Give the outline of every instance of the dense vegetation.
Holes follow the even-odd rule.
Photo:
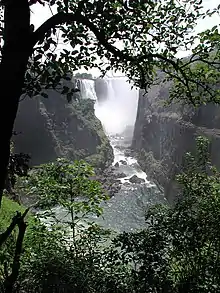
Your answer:
[[[69,102],[74,93],[74,89],[70,89],[61,82],[63,78],[70,80],[69,73],[81,69],[98,68],[103,75],[109,70],[118,70],[125,74],[138,86],[145,89],[152,85],[155,81],[155,77],[158,69],[165,73],[165,79],[174,80],[174,87],[171,98],[177,98],[188,101],[194,105],[211,101],[219,102],[219,90],[214,86],[219,76],[219,35],[217,26],[196,35],[194,29],[198,21],[219,13],[220,6],[212,11],[203,12],[201,0],[177,1],[173,0],[147,1],[117,1],[113,0],[109,1],[98,0],[92,1],[79,0],[75,1],[43,0],[4,0],[0,6],[0,33],[3,38],[1,42],[0,87],[4,94],[0,116],[0,131],[2,140],[0,158],[0,200],[3,192],[10,152],[10,140],[21,94],[31,97],[39,94],[47,98],[47,90],[55,88],[59,85],[63,87],[62,94],[67,96]],[[34,25],[30,23],[31,5],[38,3],[47,5],[54,10],[54,14],[35,30]],[[192,50],[192,56],[186,60],[177,58],[178,50]],[[64,45],[60,48],[60,36]]]
[[[24,239],[19,276],[15,284],[15,292],[141,292],[218,292],[220,288],[219,269],[220,264],[219,257],[220,239],[219,235],[220,205],[220,174],[210,163],[208,153],[209,141],[199,136],[197,140],[197,151],[195,156],[187,153],[184,171],[176,178],[181,187],[181,194],[183,198],[172,207],[160,205],[151,208],[146,215],[146,228],[135,232],[116,235],[111,231],[105,230],[89,221],[88,214],[95,214],[100,217],[102,211],[99,205],[106,198],[97,182],[88,178],[94,174],[91,167],[82,161],[71,164],[65,160],[59,160],[55,163],[44,165],[31,172],[29,177],[22,181],[23,189],[35,195],[36,206],[47,208],[47,212],[34,217],[29,215],[28,222],[28,228]],[[3,246],[1,252],[1,280],[2,284],[10,272],[13,261],[13,251],[16,239],[15,230]],[[10,217],[18,208],[21,212],[25,209],[5,198],[2,205],[1,222],[1,229],[4,230],[10,222]],[[57,204],[67,211],[65,218],[59,218],[54,208]],[[41,223],[37,218],[41,216]],[[47,225],[42,224],[46,221]]]
[[[110,231],[106,231],[89,220],[87,216],[91,213],[101,217],[102,210],[99,205],[106,198],[98,182],[92,180],[93,172],[90,166],[83,162],[68,162],[62,159],[58,161],[33,170],[19,182],[20,191],[29,196],[34,195],[34,213],[2,196],[6,176],[9,169],[14,177],[13,168],[8,168],[11,135],[21,93],[31,97],[39,94],[47,98],[45,90],[55,88],[63,78],[69,80],[68,72],[82,68],[97,67],[103,74],[110,69],[117,69],[126,74],[137,85],[143,88],[149,87],[154,81],[158,69],[165,73],[165,79],[175,81],[171,94],[171,100],[177,98],[196,106],[208,102],[219,103],[219,88],[215,86],[219,77],[220,35],[216,26],[197,35],[191,34],[198,20],[219,13],[220,6],[212,11],[202,12],[202,0],[186,1],[101,1],[61,1],[51,0],[45,1],[51,6],[57,5],[57,12],[35,31],[30,25],[30,6],[38,1],[18,0],[6,0],[1,3],[1,34],[3,38],[1,53],[0,76],[0,87],[3,94],[0,117],[1,144],[2,148],[0,156],[0,223],[0,287],[2,292],[81,292],[85,293],[102,292],[158,292],[182,293],[187,292],[220,292],[219,268],[219,256],[220,246],[219,229],[220,207],[220,173],[210,164],[208,156],[208,141],[202,138],[197,139],[197,155],[187,154],[185,171],[176,178],[182,187],[179,201],[172,207],[160,205],[149,210],[146,215],[146,228],[140,231],[115,235]],[[192,49],[192,56],[188,59],[179,59],[175,56],[179,49]],[[59,30],[62,34],[63,42],[68,45],[57,55],[57,35]],[[58,218],[55,210],[62,207],[70,216],[67,220]],[[64,85],[62,93],[69,102],[74,92]],[[84,110],[80,109],[82,115],[89,115],[87,104]],[[39,208],[48,208],[46,213],[37,212]],[[121,50],[115,45],[122,44]]]

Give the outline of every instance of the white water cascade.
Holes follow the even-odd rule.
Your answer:
[[[82,97],[82,98],[87,99],[91,99],[97,101],[97,98],[94,85],[94,81],[92,80],[84,79],[82,80],[81,81],[80,85],[80,89]]]
[[[131,90],[131,85],[121,78],[116,79],[110,79],[106,81],[108,88],[108,96],[105,101],[101,103],[97,102],[95,105],[95,114],[101,121],[107,134],[110,135],[120,134],[124,131],[126,126],[134,126],[136,116],[138,100],[138,91],[135,89]]]
[[[163,197],[155,185],[147,180],[147,175],[140,167],[135,158],[126,155],[125,153],[131,143],[137,110],[138,100],[138,91],[135,89],[131,89],[131,85],[123,78],[106,79],[108,93],[106,99],[101,102],[98,101],[93,80],[81,80],[81,93],[83,98],[87,98],[95,100],[95,114],[100,120],[114,150],[114,161],[113,165],[117,165],[117,172],[124,173],[124,177],[120,179],[122,183],[122,187],[120,191],[108,201],[103,204],[104,213],[102,218],[92,219],[105,227],[113,229],[117,231],[131,231],[145,226],[145,213],[150,205],[163,201]],[[133,184],[128,180],[135,175],[143,180],[138,184]]]

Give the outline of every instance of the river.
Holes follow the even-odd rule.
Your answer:
[[[100,120],[113,148],[114,154],[114,160],[113,165],[116,165],[119,173],[123,173],[127,176],[121,177],[122,186],[121,190],[107,202],[103,204],[103,217],[94,219],[97,222],[107,228],[113,229],[117,231],[132,231],[144,227],[145,223],[145,213],[149,207],[157,203],[166,201],[163,196],[154,183],[149,181],[146,174],[140,167],[137,161],[134,157],[125,155],[131,144],[132,138],[131,130],[126,136],[126,128],[133,129],[134,127],[137,112],[138,96],[138,90],[133,88],[122,78],[113,79],[105,80],[108,88],[108,95],[105,101],[99,102],[94,89],[94,81],[84,80],[82,82],[84,90],[84,98],[91,98],[95,101],[95,114]],[[130,183],[128,179],[135,175],[144,181],[138,184]]]
[[[118,80],[106,80],[108,90],[108,94],[105,101],[99,102],[96,94],[93,80],[81,80],[81,90],[83,98],[95,100],[95,113],[101,122],[110,142],[114,152],[114,160],[113,165],[116,166],[116,171],[124,175],[120,180],[122,184],[121,190],[107,201],[102,203],[103,215],[99,217],[92,216],[88,219],[97,223],[105,228],[109,228],[117,232],[132,231],[145,227],[145,214],[149,207],[157,203],[165,202],[164,197],[155,184],[147,179],[147,174],[143,171],[134,157],[127,155],[132,139],[132,130],[134,127],[137,111],[138,95],[138,91],[134,89],[132,90],[130,85],[123,79]],[[59,220],[66,220],[66,211],[57,206],[54,210]],[[141,180],[141,183],[132,183],[128,180],[135,175]],[[126,134],[127,128],[132,129]]]

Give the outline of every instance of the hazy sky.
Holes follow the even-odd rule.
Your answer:
[[[43,6],[39,4],[36,4],[31,7],[32,12],[31,17],[31,21],[35,26],[36,29],[39,26],[47,19],[52,15],[47,5]],[[213,26],[217,24],[220,24],[220,16],[216,15],[215,15],[210,18],[204,19],[205,20],[200,20],[196,28],[196,32],[199,32],[212,27]],[[204,11],[205,10],[212,9],[216,7],[220,4],[220,0],[203,0]],[[188,54],[185,52],[180,52],[179,56],[185,56]],[[95,70],[92,74],[98,75],[98,72]]]
[[[51,13],[47,5],[43,6],[38,3],[34,5],[33,5],[31,9],[33,13],[31,15],[32,22],[34,23],[36,27],[37,27],[44,22],[47,18],[51,16]],[[198,30],[202,30],[212,26],[216,23],[219,23],[219,17],[215,16],[212,17],[207,20],[201,21],[198,26]],[[216,7],[220,4],[220,0],[203,0],[203,3],[205,10],[210,9],[212,9]]]
[[[215,25],[220,23],[220,17],[217,15],[215,15],[210,18],[205,19],[200,21],[197,27],[197,31],[201,31],[211,27]],[[220,0],[203,0],[203,5],[205,10],[216,8],[220,3]]]

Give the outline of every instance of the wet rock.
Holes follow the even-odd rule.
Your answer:
[[[127,165],[127,161],[123,160],[120,160],[120,163],[124,165]]]
[[[101,171],[102,170],[97,171],[96,169],[96,176],[93,177],[93,178],[101,183],[103,188],[111,198],[113,196],[121,189],[122,184],[118,176],[119,173],[115,172],[115,167],[111,166],[110,167],[106,169]],[[123,174],[123,175],[127,176],[124,174]],[[122,172],[121,175],[122,177]]]
[[[122,185],[127,187],[131,186],[131,183],[130,182],[126,182]]]
[[[118,169],[119,165],[119,162],[116,162],[114,166],[115,167],[117,167]]]
[[[129,177],[129,181],[132,183],[138,184],[146,182],[145,181],[145,180],[141,178],[140,179],[137,175],[133,175],[130,179]]]
[[[104,132],[101,122],[95,115],[94,108],[94,101],[89,99],[73,98],[71,103],[71,107],[67,106],[66,100],[57,90],[48,90],[48,99],[41,97],[34,99],[25,99],[19,104],[19,108],[15,123],[15,130],[22,131],[21,135],[13,135],[13,142],[15,153],[23,153],[31,155],[30,166],[34,166],[55,161],[59,157],[68,159],[72,161],[81,159],[85,160],[95,167],[100,167],[103,169],[111,165],[114,159],[113,150],[107,137]],[[74,82],[69,83],[70,88],[74,88]],[[86,109],[85,115],[81,114]]]
[[[127,157],[132,156],[132,152],[134,152],[130,149],[126,149],[124,152],[124,155]]]
[[[138,171],[141,171],[140,165],[136,162],[134,163],[133,163],[130,165]]]
[[[115,145],[114,147],[119,150],[122,151],[126,150],[127,146],[119,145]]]
[[[125,173],[121,172],[122,173],[116,173],[117,178],[123,178],[127,176]]]

